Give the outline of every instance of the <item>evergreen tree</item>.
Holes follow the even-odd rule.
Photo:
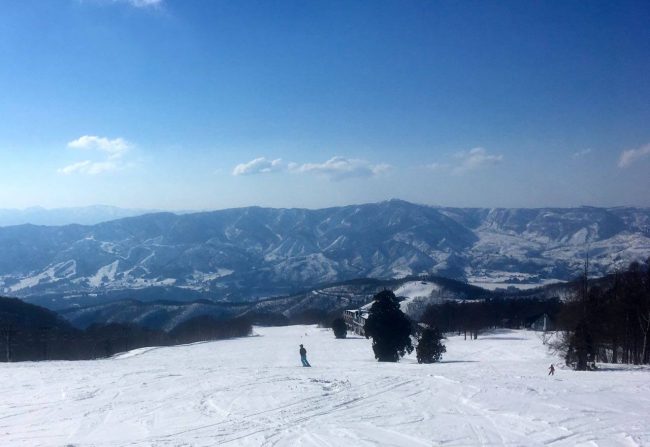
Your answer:
[[[338,339],[342,339],[346,338],[347,332],[347,327],[345,321],[341,318],[337,318],[333,320],[331,325],[335,336]]]
[[[404,356],[406,352],[410,353],[414,350],[410,339],[411,331],[411,323],[407,316],[400,309],[399,302],[392,291],[385,290],[374,296],[374,302],[369,312],[369,315],[364,326],[364,331],[367,339],[372,337],[373,341],[372,345],[375,357],[378,361],[397,362],[399,358]]]
[[[420,364],[424,363],[426,364],[440,361],[443,353],[446,352],[446,348],[442,343],[443,336],[437,328],[428,328],[423,331],[416,349],[417,359]]]

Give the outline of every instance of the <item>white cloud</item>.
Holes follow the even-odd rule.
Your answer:
[[[440,163],[434,162],[436,163],[431,163],[425,166],[426,168],[434,171],[438,171],[447,169],[451,166],[450,165],[446,163]]]
[[[132,144],[122,138],[118,138],[111,140],[105,137],[91,136],[86,135],[79,138],[68,143],[68,147],[76,149],[97,150],[107,153],[110,159],[114,159],[121,158],[132,146]]]
[[[497,155],[489,154],[483,147],[477,147],[467,151],[463,151],[456,154],[455,156],[459,161],[459,165],[456,166],[453,171],[455,174],[459,174],[478,169],[488,166],[500,163],[503,159],[503,155]]]
[[[268,173],[281,171],[286,168],[280,159],[268,160],[264,157],[260,157],[245,163],[239,164],[233,169],[232,175],[236,176],[243,175],[250,175]]]
[[[57,172],[64,175],[69,175],[75,173],[94,175],[119,169],[119,165],[111,161],[99,162],[93,162],[89,160],[85,160],[67,166],[63,168],[58,169]]]
[[[650,144],[647,144],[637,149],[632,149],[623,151],[620,156],[618,164],[619,168],[624,168],[628,167],[635,161],[642,158],[646,157],[650,155]]]
[[[368,177],[372,177],[383,174],[390,169],[390,165],[386,164],[372,164],[364,160],[354,159],[349,159],[344,157],[336,156],[323,163],[307,163],[300,165],[292,164],[291,171],[302,173],[312,173],[324,176],[332,180],[342,180],[350,178]]]
[[[577,159],[582,158],[588,155],[592,152],[592,149],[591,148],[587,148],[576,152],[571,156],[575,159]]]
[[[155,9],[153,8],[161,8],[163,5],[165,0],[77,0],[80,2],[85,2],[99,4],[123,4],[128,5],[132,7],[144,9],[147,8]]]
[[[123,0],[121,1],[125,1],[135,7],[141,8],[152,7],[158,7],[162,5],[163,4],[163,0]]]
[[[293,162],[285,163],[280,159],[269,160],[264,157],[257,158],[246,163],[238,164],[232,171],[233,176],[262,174],[276,172],[285,172],[320,175],[328,178],[332,180],[341,180],[350,178],[369,177],[377,176],[389,170],[390,166],[386,164],[372,164],[364,160],[352,159],[338,156],[330,159],[322,163],[305,163],[301,164]]]
[[[58,173],[65,175],[70,175],[75,173],[91,175],[95,175],[117,170],[126,166],[123,160],[124,156],[134,145],[123,138],[110,139],[103,137],[85,135],[75,140],[69,142],[67,146],[72,149],[98,152],[102,156],[97,160],[85,160],[71,164],[57,170]]]

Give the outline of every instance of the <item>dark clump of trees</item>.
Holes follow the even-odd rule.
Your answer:
[[[18,299],[0,298],[0,361],[6,362],[56,358],[66,358],[70,356],[74,359],[74,354],[68,352],[68,346],[71,340],[78,340],[84,333],[74,328],[55,313],[44,308],[26,303]]]
[[[286,326],[290,324],[289,318],[284,315],[276,313],[268,312],[249,312],[244,316],[255,325],[264,326],[274,327],[279,326]]]
[[[442,344],[443,334],[436,328],[426,328],[421,333],[418,344],[416,348],[416,356],[419,364],[425,363],[426,364],[440,361],[444,352],[446,352],[446,347]]]
[[[328,311],[321,309],[308,308],[299,312],[293,313],[291,315],[288,319],[287,325],[308,325],[315,324],[322,328],[331,328],[334,320],[342,314],[344,308],[335,308]]]
[[[266,326],[310,325],[315,324],[324,328],[329,328],[334,318],[341,315],[343,308],[338,308],[328,311],[322,309],[312,308],[309,308],[294,312],[287,316],[281,313],[271,312],[255,311],[246,313],[245,317],[251,321],[253,325]]]
[[[329,317],[327,312],[321,309],[316,309],[310,308],[294,313],[289,317],[288,324],[293,325],[301,325],[318,324],[322,326],[325,326],[327,322],[332,321]]]
[[[165,332],[146,328],[133,324],[112,323],[108,324],[96,324],[89,327],[81,333],[79,338],[74,340],[69,343],[69,350],[78,353],[78,359],[90,359],[95,358],[108,357],[121,352],[148,346],[164,346],[172,344]]]
[[[533,320],[545,314],[554,320],[559,312],[562,305],[558,299],[527,299],[491,298],[487,300],[458,302],[451,301],[436,305],[428,306],[420,320],[428,326],[438,328],[443,332],[455,332],[459,334],[463,333],[466,340],[469,333],[470,339],[476,339],[482,330],[497,328],[508,328],[515,329],[529,326]]]
[[[252,326],[249,320],[245,318],[238,318],[227,320],[220,320],[208,315],[195,317],[180,324],[168,334],[175,344],[180,344],[223,339],[248,336],[252,331]]]
[[[177,344],[245,336],[253,330],[249,319],[231,319],[217,320],[211,317],[199,317],[185,321],[171,332],[150,329],[132,324],[109,324],[93,325],[84,330],[73,327],[54,312],[16,299],[0,297],[0,362],[51,360],[81,360],[108,357],[117,353],[148,346],[167,346]]]
[[[332,320],[331,325],[333,331],[336,338],[338,339],[342,339],[346,338],[347,334],[347,327],[345,322],[344,319],[339,317]]]
[[[413,349],[410,336],[412,331],[411,321],[400,309],[399,302],[392,291],[384,290],[374,296],[374,302],[371,307],[364,328],[366,338],[373,338],[372,347],[377,360],[383,362],[395,362],[407,352],[411,353]]]
[[[595,362],[612,363],[641,364],[650,364],[650,259],[643,263],[634,262],[626,270],[596,281],[589,281],[586,274],[576,283],[573,295],[564,305],[558,317],[559,328],[563,330],[561,338],[552,346],[565,355],[566,364],[578,370],[585,370],[595,368]]]

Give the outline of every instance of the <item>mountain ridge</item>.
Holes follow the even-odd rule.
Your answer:
[[[124,208],[107,205],[92,205],[87,206],[56,208],[46,208],[39,206],[35,206],[21,209],[13,208],[0,208],[0,227],[13,226],[28,224],[37,225],[57,226],[73,224],[90,225],[121,218],[156,212],[156,210],[141,209],[133,208]]]
[[[386,279],[418,274],[445,276],[478,284],[529,283],[570,279],[580,272],[587,248],[594,275],[603,275],[630,262],[650,257],[650,209],[629,207],[603,208],[592,207],[523,209],[519,208],[456,208],[419,205],[400,200],[391,200],[377,203],[319,209],[246,207],[184,214],[159,212],[88,225],[44,226],[25,225],[0,228],[0,292],[17,296],[99,294],[109,291],[139,289],[153,286],[202,291],[215,300],[237,301],[291,293],[321,284],[363,277]]]

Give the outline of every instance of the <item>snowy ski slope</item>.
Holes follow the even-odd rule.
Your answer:
[[[396,364],[379,364],[374,360],[368,339],[336,340],[329,331],[308,325],[278,328],[256,328],[257,337],[165,348],[146,348],[99,361],[0,364],[0,446],[314,446],[620,446],[650,445],[650,369],[629,367],[613,368],[583,374],[560,368],[553,378],[546,375],[549,364],[555,361],[532,331],[504,331],[486,335],[473,342],[455,336],[448,340],[443,364],[417,365],[413,355]],[[299,368],[298,343],[305,343],[313,368]]]

